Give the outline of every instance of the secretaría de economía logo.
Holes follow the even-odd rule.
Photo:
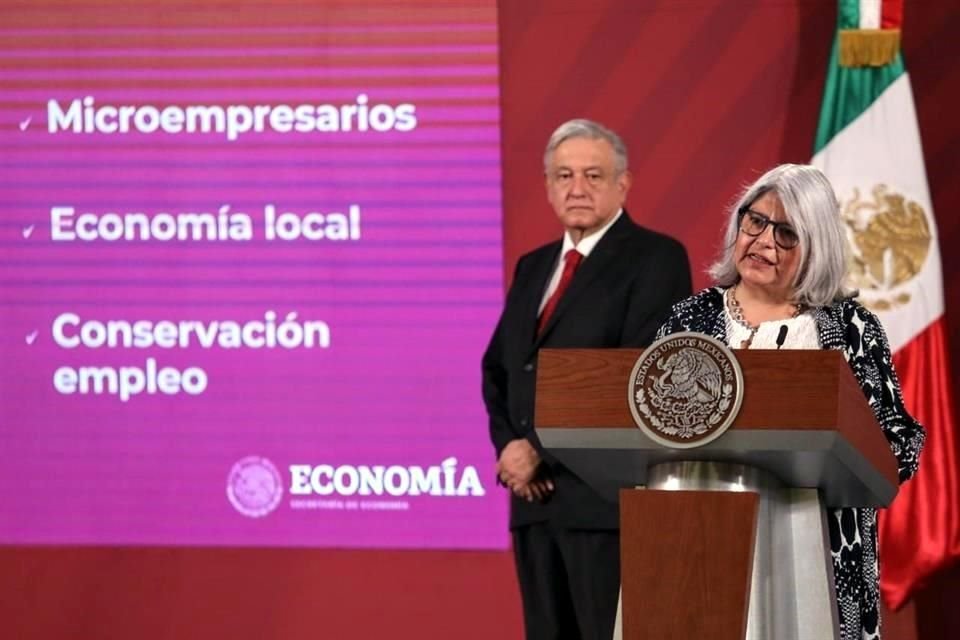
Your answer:
[[[232,505],[243,515],[254,518],[262,517],[272,512],[279,504],[283,495],[283,485],[280,473],[276,466],[268,459],[260,456],[248,456],[235,463],[228,474],[227,485],[227,496]]]

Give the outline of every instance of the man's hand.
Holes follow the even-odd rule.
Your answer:
[[[525,485],[511,488],[515,495],[530,502],[535,501],[543,501],[552,493],[554,486],[551,480],[544,478],[537,478]]]
[[[540,463],[539,455],[532,445],[525,439],[514,439],[502,450],[497,466],[498,476],[503,483],[512,488],[517,484],[525,485],[532,480]]]
[[[530,501],[544,499],[554,488],[551,480],[535,477],[541,462],[540,456],[534,447],[525,439],[517,439],[510,442],[503,450],[497,464],[497,473],[501,482],[520,498]]]

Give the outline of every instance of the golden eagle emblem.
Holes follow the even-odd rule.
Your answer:
[[[847,236],[853,257],[850,273],[850,285],[870,295],[865,305],[875,310],[884,311],[910,302],[910,293],[895,291],[898,287],[916,277],[921,271],[930,251],[932,236],[926,213],[922,206],[889,189],[886,184],[878,184],[872,188],[872,199],[861,197],[860,189],[854,189],[853,198],[844,205],[841,216],[847,228]]]

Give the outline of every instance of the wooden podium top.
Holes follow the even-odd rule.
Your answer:
[[[770,471],[788,486],[821,489],[828,506],[886,506],[895,496],[899,483],[895,457],[841,352],[816,350],[733,350],[744,373],[744,396],[740,411],[730,430],[713,442],[695,449],[668,449],[652,441],[635,425],[628,403],[628,380],[641,349],[544,349],[539,352],[535,424],[540,441],[553,455],[612,501],[620,487],[643,485],[649,465],[668,460],[704,460],[738,462]]]

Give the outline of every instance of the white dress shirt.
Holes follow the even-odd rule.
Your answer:
[[[570,235],[569,231],[565,232],[562,246],[557,263],[542,297],[538,310],[538,317],[552,294],[556,291],[562,275],[564,263],[564,257],[570,249],[575,249],[586,259],[611,226],[616,222],[623,213],[622,207],[602,228],[586,237],[582,238],[579,243],[575,244]]]

